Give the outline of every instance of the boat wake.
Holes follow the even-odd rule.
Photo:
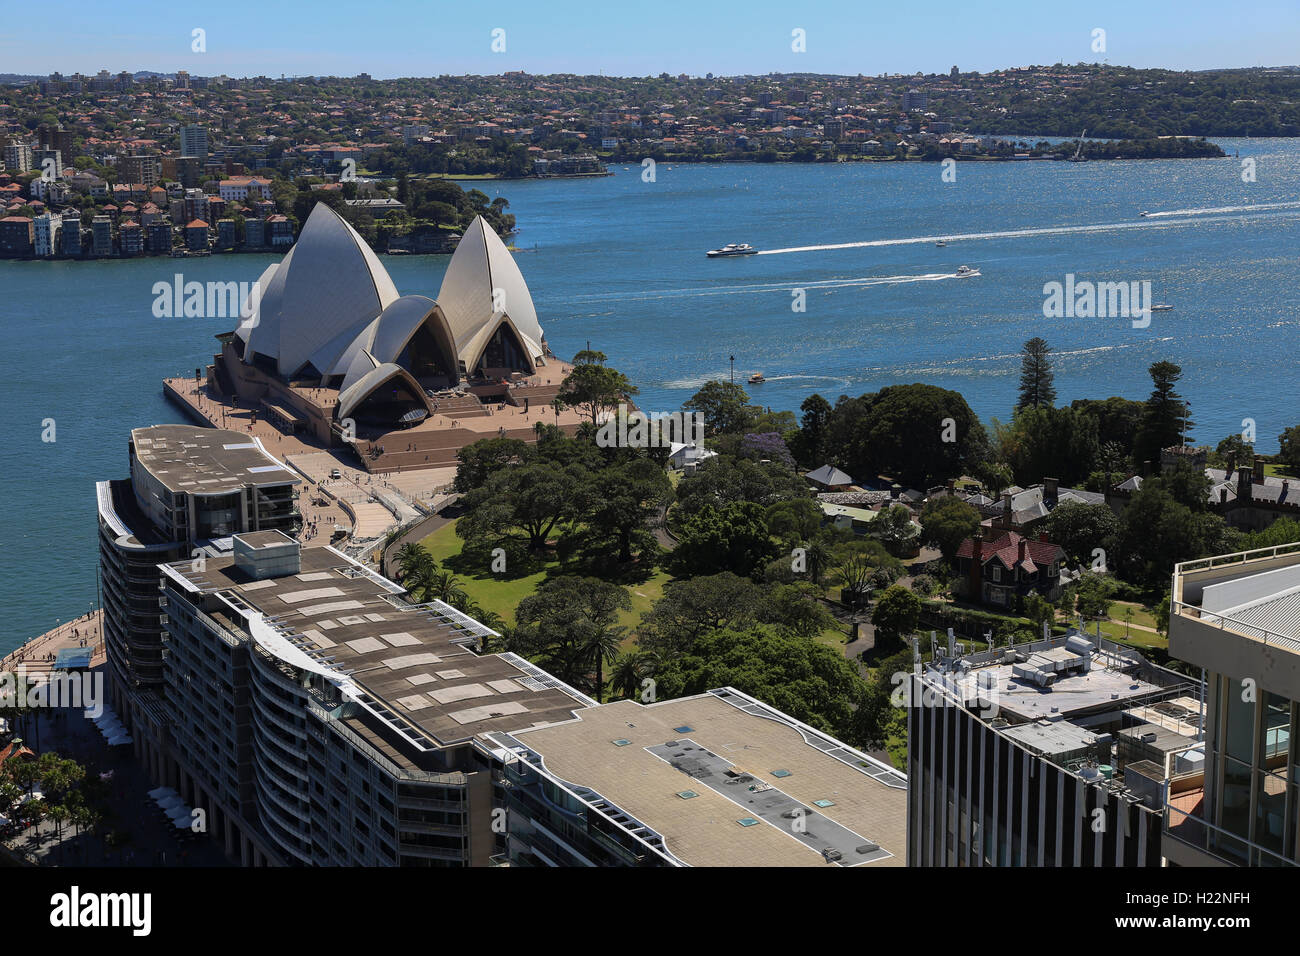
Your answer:
[[[772,292],[782,292],[788,294],[797,287],[808,292],[837,289],[938,281],[960,277],[951,272],[910,275],[848,277],[811,281],[792,281],[781,283],[748,284],[710,288],[664,289],[618,294],[619,300],[643,300],[718,295],[739,295]],[[609,301],[610,293],[571,296],[569,301],[600,300]]]
[[[1295,209],[1300,208],[1300,202],[1292,201],[1249,205],[1179,209],[1146,213],[1146,218],[1152,219],[1165,217],[1237,213],[1283,209]]]
[[[1280,209],[1300,209],[1300,203],[1279,203],[1244,207],[1225,207],[1221,210],[1185,211],[1171,211],[1167,214],[1151,213],[1139,220],[1128,222],[1033,228],[979,233],[935,235],[893,239],[884,239],[761,250],[759,256],[830,250],[927,244],[942,241],[947,242],[1038,237],[1112,232],[1133,229],[1163,228],[1187,224],[1197,224],[1215,220],[1239,220],[1249,218],[1258,210],[1263,214]],[[1195,218],[1172,218],[1179,215],[1190,216]]]

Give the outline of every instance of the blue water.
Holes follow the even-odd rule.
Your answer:
[[[1256,158],[1256,183],[1242,182],[1240,160],[1064,163],[958,163],[956,183],[944,183],[935,164],[659,166],[655,183],[642,182],[640,166],[599,179],[474,184],[509,199],[520,225],[518,257],[553,351],[567,357],[590,341],[641,387],[638,403],[649,412],[673,410],[708,378],[728,375],[733,353],[737,381],[760,369],[769,381],[750,390],[755,402],[792,410],[814,390],[830,398],[920,380],[961,391],[980,417],[1007,419],[1015,400],[1021,343],[1040,335],[1054,347],[1059,400],[1119,395],[1142,400],[1151,390],[1146,367],[1164,358],[1184,366],[1181,391],[1191,401],[1196,440],[1213,443],[1254,418],[1262,451],[1276,451],[1276,435],[1299,420],[1297,366],[1300,209],[1300,141],[1222,140],[1226,151]],[[151,286],[182,267],[187,280],[254,281],[272,257],[230,256],[206,259],[68,263],[0,262],[0,311],[7,345],[0,353],[0,395],[9,427],[7,464],[0,471],[0,653],[90,606],[95,599],[95,480],[126,475],[129,428],[181,419],[161,397],[160,379],[207,364],[229,319],[155,319]],[[1096,281],[1151,280],[1154,299],[1176,306],[1139,330],[1127,319],[1046,319],[1043,286],[1069,274]],[[886,245],[707,260],[704,251],[734,240],[765,249],[1019,231],[1011,237]],[[436,296],[447,257],[384,258],[400,291]],[[982,269],[979,279],[938,278],[962,263]],[[1177,211],[1276,204],[1290,207],[1198,214]],[[42,420],[55,419],[58,440],[42,443]],[[806,292],[806,312],[791,311],[792,289]]]

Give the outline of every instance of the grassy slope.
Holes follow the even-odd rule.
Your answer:
[[[535,592],[539,585],[550,575],[563,572],[559,560],[551,560],[539,571],[523,577],[509,578],[493,574],[488,570],[471,575],[456,567],[454,562],[449,566],[460,578],[461,585],[473,602],[500,615],[513,624],[515,608],[522,599]],[[646,580],[629,586],[633,609],[621,613],[619,624],[632,628],[638,624],[642,616],[662,594],[664,585],[670,578],[664,570],[658,569]],[[452,521],[424,539],[421,543],[441,567],[447,559],[460,555],[463,542],[455,533],[456,522]],[[625,643],[625,647],[631,646],[631,637]]]

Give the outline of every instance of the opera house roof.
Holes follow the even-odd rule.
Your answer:
[[[448,266],[436,301],[421,295],[401,295],[376,254],[344,219],[322,202],[314,207],[296,243],[280,262],[267,267],[245,304],[235,336],[243,343],[243,362],[273,369],[283,379],[313,379],[340,390],[339,413],[342,417],[385,382],[401,381],[418,396],[424,394],[420,384],[436,377],[452,384],[477,372],[507,368],[532,373],[547,351],[528,287],[509,250],[482,217],[476,217],[464,234]]]

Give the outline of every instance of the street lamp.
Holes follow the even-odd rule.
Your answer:
[[[730,378],[730,383],[734,385],[734,361],[735,359],[734,354],[729,356],[731,365]]]

